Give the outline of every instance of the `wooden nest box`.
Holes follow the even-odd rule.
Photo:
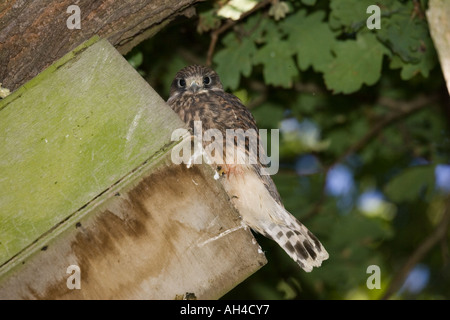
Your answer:
[[[174,165],[171,160],[171,150],[179,142],[171,140],[172,131],[186,126],[160,97],[109,42],[95,37],[73,50],[5,99],[0,101],[0,202],[0,299],[174,299],[188,296],[203,299],[219,298],[266,263],[265,257],[249,230],[240,227],[240,219],[209,165],[197,165],[188,169],[184,164]]]

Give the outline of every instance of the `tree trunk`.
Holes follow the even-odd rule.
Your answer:
[[[447,88],[450,94],[450,20],[449,22],[450,14],[450,2],[447,0],[431,0],[429,3],[429,9],[427,13],[428,22],[430,27],[430,32],[439,57],[441,67],[446,80]]]
[[[0,1],[0,82],[2,86],[13,91],[35,76],[59,58],[96,34],[103,38],[107,38],[123,55],[143,40],[155,34],[176,17],[182,15],[190,17],[195,14],[194,4],[202,0],[136,0],[132,1],[122,0],[66,0],[58,1],[54,0],[28,1]],[[72,16],[72,11],[67,8],[72,5],[77,5],[80,10],[80,29],[68,29],[67,20]]]

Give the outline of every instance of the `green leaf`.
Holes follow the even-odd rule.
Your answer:
[[[363,33],[358,35],[356,40],[349,40],[336,43],[333,50],[336,56],[333,62],[326,69],[324,75],[324,79],[327,87],[335,93],[351,93],[360,89],[363,84],[372,85],[376,83],[380,78],[383,58],[384,54],[389,54],[388,50],[380,43],[372,33]]]
[[[197,27],[197,32],[201,34],[217,28],[220,26],[221,19],[217,16],[217,10],[214,8],[207,11],[200,13],[199,16]]]
[[[130,57],[127,60],[130,64],[132,67],[136,69],[142,65],[143,61],[143,55],[142,51],[134,51]]]
[[[420,73],[425,77],[428,77],[431,70],[435,67],[437,62],[436,57],[435,51],[430,39],[427,44],[424,45],[421,50],[422,54],[423,54],[418,63],[411,63],[405,62],[398,56],[393,56],[389,66],[392,69],[401,69],[400,77],[404,80],[408,80]]]
[[[321,240],[328,251],[330,255],[330,261],[326,261],[320,268],[314,270],[312,275],[318,278],[315,280],[321,279],[328,284],[332,284],[342,289],[349,289],[365,283],[368,276],[366,273],[367,266],[375,262],[379,265],[380,257],[380,251],[377,245],[380,241],[390,238],[393,232],[389,228],[382,224],[380,220],[363,217],[353,212],[345,216],[341,217],[332,224],[330,230],[327,231],[327,238],[321,237]]]
[[[229,18],[233,20],[238,20],[242,14],[249,11],[254,8],[257,4],[257,0],[230,0],[218,10],[217,15],[225,18]]]
[[[421,196],[423,192],[426,192],[425,196],[429,198],[434,189],[435,181],[435,165],[428,165],[424,166],[417,166],[406,169],[395,177],[385,186],[384,191],[387,196],[393,201],[396,202],[413,201]]]
[[[348,148],[353,144],[368,131],[368,124],[366,118],[357,118],[357,114],[353,114],[348,117],[346,122],[342,125],[333,130],[328,133],[327,138],[331,140],[331,143],[328,151],[337,156],[341,154]]]
[[[318,11],[306,16],[306,11],[302,10],[297,13],[286,18],[281,26],[284,31],[289,34],[289,41],[293,49],[297,55],[297,61],[301,70],[305,70],[312,66],[317,71],[324,71],[326,66],[333,60],[333,56],[331,50],[336,41],[333,33],[330,29],[328,24],[323,21],[326,14],[324,11]]]
[[[160,79],[163,84],[163,87],[164,97],[168,97],[170,92],[171,85],[175,75],[180,69],[188,65],[189,63],[182,58],[178,56],[175,56],[171,61],[170,63],[166,64],[167,69],[160,75]]]
[[[293,299],[296,297],[298,288],[301,288],[297,281],[293,278],[291,277],[289,282],[283,279],[277,284],[277,290],[283,292],[284,299]]]
[[[419,62],[422,55],[421,52],[421,45],[429,36],[426,21],[411,17],[411,8],[403,7],[401,12],[392,15],[388,17],[383,17],[382,22],[382,28],[377,31],[377,37],[390,48],[393,52],[401,57],[404,62],[415,63]]]
[[[395,3],[392,8],[392,14],[382,17],[382,28],[376,32],[378,39],[391,49],[394,54],[390,66],[392,69],[401,68],[401,76],[403,80],[408,80],[420,73],[427,78],[430,70],[436,65],[436,56],[433,44],[428,30],[428,26],[426,20],[413,15],[414,5],[411,1],[404,4]]]
[[[264,80],[267,85],[271,84],[275,86],[280,86],[286,88],[292,87],[292,79],[298,75],[297,67],[292,57],[292,50],[290,45],[286,40],[274,39],[263,46],[254,56],[254,63],[257,64],[261,63],[264,67],[263,72]]]
[[[316,4],[316,0],[302,0],[302,2],[303,4],[308,6],[312,6]]]
[[[213,61],[217,64],[216,71],[220,75],[222,83],[225,89],[236,90],[239,86],[241,74],[245,76],[249,76],[252,69],[252,59],[257,49],[254,43],[251,39],[245,38],[238,40],[234,33],[230,33],[223,39],[223,43],[227,46],[225,48],[215,54]]]
[[[373,5],[375,1],[371,0],[361,0],[353,1],[345,0],[343,1],[330,1],[330,7],[331,11],[329,21],[330,27],[334,29],[344,28],[347,32],[353,32],[358,30],[367,24],[366,22],[370,15],[366,13],[368,6]]]
[[[288,4],[286,2],[282,1],[278,2],[276,2],[273,4],[272,5],[268,12],[269,16],[273,16],[276,21],[285,18],[286,15],[290,12],[290,8]]]
[[[315,112],[319,107],[327,104],[326,95],[319,94],[302,93],[301,95],[297,95],[296,101],[292,104],[291,109],[293,113],[296,117],[300,119],[306,115],[315,115]]]
[[[283,158],[293,158],[301,154],[309,152],[319,152],[324,150],[328,148],[330,144],[330,140],[319,140],[320,136],[311,134],[306,136],[305,135],[301,135],[297,132],[288,132],[281,135],[280,152],[280,156]]]
[[[251,39],[257,44],[262,44],[267,42],[268,40],[279,37],[279,32],[276,23],[272,19],[268,19],[259,13],[255,13],[257,14],[252,15],[248,18],[243,26],[243,30],[242,34],[247,38]]]
[[[284,118],[284,110],[281,106],[268,102],[267,102],[254,109],[252,109],[252,113],[256,121],[259,128],[268,129],[274,129],[279,128],[279,124]]]

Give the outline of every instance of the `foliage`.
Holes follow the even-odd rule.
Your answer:
[[[240,10],[241,17],[230,20],[220,15],[219,10],[228,2],[218,0],[197,5],[197,19],[178,21],[132,51],[127,57],[165,99],[172,79],[179,68],[192,63],[205,64],[210,50],[213,65],[226,89],[238,95],[251,110],[261,128],[281,128],[280,151],[282,165],[279,173],[273,177],[287,209],[307,225],[322,241],[330,254],[330,259],[310,274],[303,273],[274,242],[256,235],[269,261],[267,265],[228,294],[226,298],[322,298],[335,299],[358,298],[379,299],[389,287],[404,263],[439,225],[449,202],[445,197],[448,190],[437,184],[438,167],[450,163],[449,114],[448,94],[438,63],[425,16],[427,1],[373,0],[334,0],[260,1],[255,6]],[[449,233],[446,237],[421,257],[421,263],[430,273],[425,287],[418,291],[396,290],[398,298],[450,298],[450,264],[448,258]],[[349,173],[349,183],[340,190],[333,190],[329,183],[331,173],[338,163]],[[382,290],[370,290],[366,287],[367,267],[374,264],[381,268]],[[381,10],[381,29],[367,29],[367,6],[377,3]],[[374,194],[372,207],[361,204],[363,197]],[[212,45],[210,33],[218,38],[217,45]],[[305,174],[305,162],[309,167]]]

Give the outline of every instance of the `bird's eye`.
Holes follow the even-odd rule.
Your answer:
[[[181,87],[185,87],[186,85],[186,81],[183,79],[178,79],[178,86]]]
[[[203,84],[206,85],[210,85],[211,83],[211,78],[209,76],[205,76],[203,79]]]

